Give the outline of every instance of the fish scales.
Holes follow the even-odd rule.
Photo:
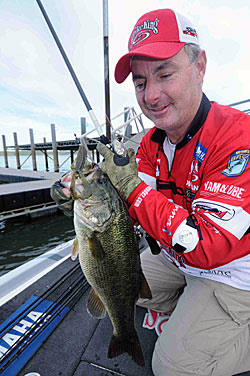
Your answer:
[[[129,324],[134,331],[134,323],[131,319],[134,314],[135,301],[139,298],[139,275],[140,265],[136,241],[128,215],[122,204],[119,212],[114,217],[112,222],[106,231],[100,235],[96,235],[100,242],[105,252],[105,257],[101,260],[97,260],[92,254],[85,236],[78,236],[79,246],[79,255],[83,271],[90,284],[97,292],[107,309],[110,318],[113,323],[116,332],[121,332],[126,324],[126,331]],[[125,323],[126,315],[129,319]],[[133,234],[128,236],[129,232]]]
[[[95,317],[102,318],[107,310],[113,326],[113,335],[110,342],[108,353],[108,357],[112,358],[125,352],[132,356],[133,360],[143,367],[144,363],[143,356],[135,328],[135,305],[139,295],[145,298],[151,298],[151,293],[141,269],[139,251],[132,223],[127,209],[124,202],[115,189],[107,176],[98,165],[88,162],[86,148],[80,146],[73,168],[71,190],[74,201],[74,223],[76,234],[75,248],[78,248],[79,256],[82,269],[88,281],[92,287],[87,304],[88,312]]]

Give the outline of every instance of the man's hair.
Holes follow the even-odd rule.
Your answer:
[[[201,51],[200,47],[198,45],[191,43],[187,43],[186,45],[185,43],[184,49],[186,52],[188,56],[191,63],[195,63],[196,62]]]

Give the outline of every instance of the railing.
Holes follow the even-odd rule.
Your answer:
[[[117,137],[122,139],[124,142],[132,137],[134,134],[139,133],[145,130],[142,119],[142,113],[137,114],[134,107],[126,107],[124,111],[112,118],[110,123],[111,127],[111,135],[112,139]],[[87,139],[95,141],[92,137],[96,136],[97,133],[95,128],[94,128],[83,134],[83,136],[87,137]],[[106,125],[106,122],[100,126],[103,130]],[[121,121],[121,116],[123,118]]]
[[[242,101],[229,104],[228,106],[233,107],[238,106],[243,104],[248,103],[250,102],[250,99],[246,99],[248,100],[244,100]],[[244,112],[248,114],[250,114],[250,108],[246,109],[241,109],[242,112]]]

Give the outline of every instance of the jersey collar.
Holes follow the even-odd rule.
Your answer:
[[[211,106],[210,102],[204,93],[203,92],[202,100],[199,108],[186,134],[182,140],[176,145],[176,149],[179,149],[185,146],[193,137],[199,130],[204,123],[206,119]],[[151,140],[161,145],[163,145],[164,139],[165,141],[166,134],[164,130],[157,128],[156,129],[151,136]]]

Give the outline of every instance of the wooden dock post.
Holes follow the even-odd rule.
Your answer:
[[[59,172],[58,154],[57,148],[56,137],[55,124],[51,124],[51,128],[52,142],[53,155],[54,165],[54,172]]]
[[[16,157],[16,161],[17,169],[21,169],[20,158],[19,149],[17,137],[17,133],[15,132],[13,132],[14,139],[15,151]]]
[[[71,163],[71,165],[74,161],[74,151],[71,149],[70,151]]]
[[[8,157],[6,144],[6,140],[5,135],[2,135],[3,150],[5,163],[5,168],[6,168],[10,167],[8,165]]]
[[[45,163],[46,171],[49,171],[48,158],[47,150],[45,148],[44,152],[45,158]],[[43,142],[46,143],[46,138],[43,138]]]
[[[30,142],[31,152],[32,160],[33,170],[36,171],[37,171],[36,156],[35,147],[34,138],[33,129],[29,129],[30,137]]]
[[[80,118],[81,122],[81,135],[85,134],[86,132],[86,118],[84,117],[82,117]]]

